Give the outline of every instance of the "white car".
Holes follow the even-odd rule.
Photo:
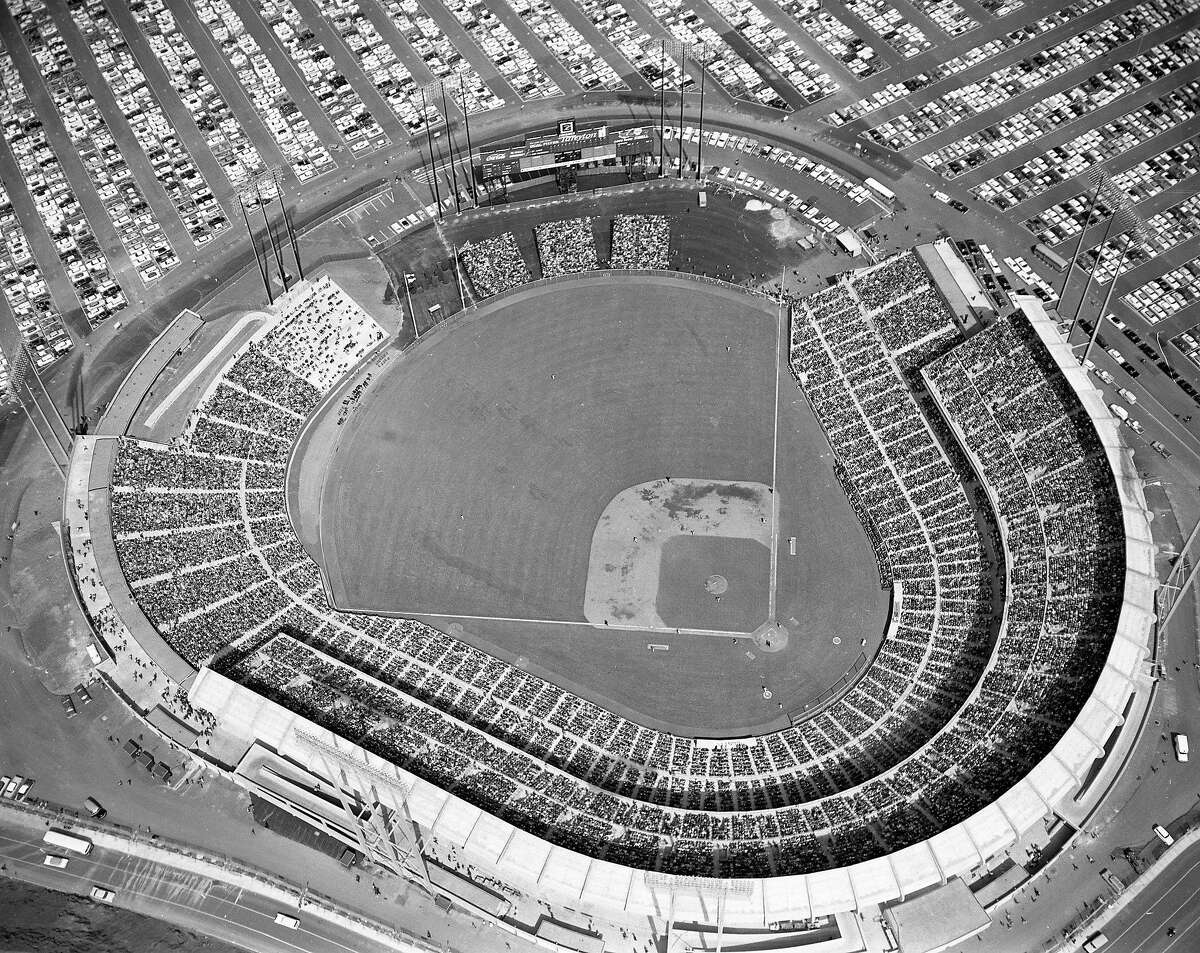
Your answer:
[[[105,903],[112,904],[116,895],[113,890],[96,885],[91,888],[90,895],[92,899]]]
[[[60,869],[65,868],[68,864],[69,858],[59,855],[48,854],[43,858],[43,865]]]
[[[1109,408],[1116,417],[1123,421],[1129,421],[1129,413],[1127,409],[1120,405],[1115,403],[1110,403]]]
[[[1152,829],[1155,834],[1165,845],[1169,846],[1173,844],[1175,839],[1166,829],[1166,828],[1159,824],[1155,824]]]
[[[275,915],[275,923],[279,924],[292,929],[297,929],[300,921],[297,917],[280,912]]]
[[[1181,763],[1186,763],[1189,759],[1189,746],[1188,735],[1181,733],[1173,733],[1172,738],[1176,760]]]
[[[1118,389],[1118,394],[1130,404],[1136,404],[1138,400],[1137,396],[1127,389],[1123,387]]]

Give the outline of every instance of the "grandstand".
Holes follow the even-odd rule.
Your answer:
[[[287,459],[304,423],[345,374],[382,342],[385,333],[328,277],[295,287],[210,385],[176,447],[122,439],[112,472],[112,525],[118,557],[138,605],[175,652],[200,671],[189,694],[195,708],[220,711],[234,764],[257,742],[270,747],[316,783],[336,783],[308,739],[317,737],[391,783],[418,825],[503,879],[552,891],[586,891],[591,901],[644,912],[661,907],[663,884],[680,877],[683,910],[709,902],[703,884],[733,878],[753,884],[744,899],[727,899],[727,923],[801,918],[904,895],[986,860],[1078,789],[1138,685],[1154,586],[1150,537],[1139,482],[1103,403],[1088,387],[1036,299],[967,339],[913,252],[846,275],[824,291],[791,301],[790,365],[837,458],[840,477],[875,545],[882,581],[898,593],[883,646],[847,692],[783,730],[717,742],[650,729],[416,620],[375,618],[332,610],[318,570],[291,528],[284,491]],[[646,261],[659,261],[662,224],[651,219],[614,224],[614,259],[632,260],[623,243],[640,235]],[[477,249],[464,251],[473,282],[499,294],[529,275],[493,263],[484,270]],[[590,240],[587,218],[554,223],[553,247]],[[267,782],[242,771],[251,790]]]

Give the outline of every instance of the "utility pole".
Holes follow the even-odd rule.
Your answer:
[[[697,162],[696,181],[700,181],[702,177],[702,158],[704,109],[705,75],[703,64],[705,57],[705,46],[700,44],[700,54],[696,58],[700,80],[699,111],[698,137],[697,148]]]
[[[440,199],[440,192],[437,181],[437,165],[434,153],[432,133],[428,117],[428,106],[425,91],[425,87],[421,87],[422,113],[427,135],[427,142],[430,155],[431,171],[431,183],[437,211],[438,220],[442,221],[442,209]]]

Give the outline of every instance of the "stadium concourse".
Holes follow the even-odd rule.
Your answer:
[[[277,301],[248,341],[223,360],[170,446],[122,437],[80,441],[68,484],[89,488],[83,511],[93,544],[75,555],[77,574],[123,616],[104,615],[108,637],[152,646],[203,720],[204,756],[242,785],[364,852],[381,867],[433,882],[452,858],[517,896],[615,917],[640,917],[661,938],[691,922],[757,930],[814,928],[831,914],[868,911],[942,885],[954,889],[1052,815],[1071,816],[1103,790],[1130,741],[1126,717],[1148,685],[1144,664],[1154,616],[1154,554],[1142,484],[1114,419],[1035,295],[1015,295],[1016,311],[985,326],[966,327],[947,304],[954,297],[910,250],[845,274],[819,293],[788,300],[790,369],[837,458],[841,481],[875,549],[880,581],[897,593],[883,646],[841,695],[783,730],[742,738],[700,739],[647,728],[419,621],[340,613],[329,605],[320,572],[294,531],[286,466],[308,420],[335,411],[352,374],[381,360],[390,336],[329,276],[302,282]],[[600,267],[587,219],[565,218],[537,227],[537,256],[569,308],[572,274]],[[461,251],[468,278],[479,297],[512,292],[532,277],[511,234],[502,232]],[[613,261],[625,266],[661,266],[671,223],[633,217],[613,220]],[[516,906],[498,895],[487,901],[460,883],[450,892],[492,916]]]

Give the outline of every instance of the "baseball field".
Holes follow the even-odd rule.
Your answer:
[[[888,609],[867,539],[834,479],[828,447],[778,348],[787,340],[774,302],[701,282],[663,278],[618,279],[603,275],[523,290],[441,326],[377,375],[327,446],[300,461],[319,486],[319,555],[336,605],[346,610],[419,617],[597,700],[675,729],[716,735],[775,723],[834,681],[882,635]],[[749,634],[772,617],[787,629],[786,644],[763,649]]]

